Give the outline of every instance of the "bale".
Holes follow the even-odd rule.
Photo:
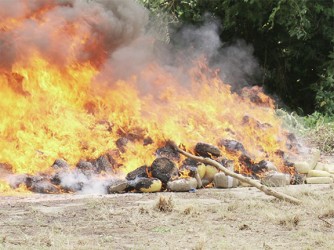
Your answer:
[[[271,187],[281,187],[285,186],[290,183],[290,175],[289,175],[282,173],[275,172],[273,173],[268,175],[261,179],[261,183],[264,185]]]
[[[329,184],[333,183],[333,179],[330,177],[310,177],[306,178],[306,183],[309,184]]]
[[[44,178],[40,179],[35,178],[32,178],[30,183],[29,186],[29,190],[33,191],[32,192],[48,194],[53,194],[60,193],[60,189],[54,185],[48,180]]]
[[[52,168],[56,170],[63,169],[69,169],[70,167],[68,163],[63,159],[59,158],[60,159],[56,159],[52,166]]]
[[[242,88],[241,93],[240,95],[245,99],[249,100],[254,103],[258,106],[266,107],[270,107],[273,106],[273,102],[270,97],[263,95],[263,91],[262,87],[256,86],[252,86],[254,87],[246,88]]]
[[[156,155],[159,157],[165,157],[173,161],[180,161],[180,154],[176,145],[171,141],[167,141],[164,146],[157,149],[156,151]]]
[[[69,183],[70,184],[65,183],[61,183],[60,186],[61,190],[65,192],[74,193],[82,190],[84,186],[84,182],[78,181],[77,182]]]
[[[151,170],[152,176],[159,179],[165,184],[173,177],[177,177],[178,175],[178,169],[174,163],[169,159],[165,157],[161,157],[154,160],[151,166]]]
[[[230,176],[227,176],[223,173],[216,173],[214,177],[214,186],[217,188],[234,188],[238,186],[239,184],[239,183],[238,179],[234,178]]]
[[[308,162],[304,161],[300,161],[298,162],[294,162],[294,166],[298,173],[305,174],[307,174],[311,169],[312,171],[312,167]]]
[[[115,179],[114,181],[113,179],[107,187],[108,194],[115,193],[121,193],[125,192],[129,185],[128,186],[128,181],[126,180],[119,179]]]
[[[95,167],[92,163],[92,162],[87,161],[83,160],[81,160],[77,163],[76,167],[77,169],[85,171],[88,170],[94,171],[95,173]]]
[[[81,161],[80,160],[76,166],[76,168],[82,172],[82,173],[88,177],[89,177],[97,172],[97,168],[96,165],[91,162],[82,160]]]
[[[200,178],[204,178],[206,172],[206,168],[205,164],[201,163],[203,164],[198,165],[197,169],[198,175],[199,173]]]
[[[162,186],[162,182],[159,179],[155,178],[140,178],[136,180],[135,185],[135,189],[138,191],[146,193],[158,192],[161,191]]]
[[[126,179],[129,180],[135,180],[137,178],[143,177],[148,178],[147,170],[147,166],[145,165],[143,166],[142,166],[130,172],[126,175]]]
[[[246,154],[246,151],[242,143],[239,142],[235,140],[223,139],[218,142],[218,146],[223,147],[227,150],[226,151],[233,153],[240,152],[243,154]]]
[[[95,169],[96,173],[107,172],[111,173],[113,170],[113,164],[109,161],[110,157],[109,157],[106,155],[102,155],[99,157],[92,163],[95,167]]]
[[[263,160],[259,162],[258,165],[262,166],[268,171],[274,171],[276,172],[278,170],[276,166],[275,167],[274,163],[271,162],[266,160]]]
[[[56,173],[50,177],[50,182],[55,185],[60,185],[61,181],[61,175],[60,173]]]
[[[205,173],[205,165],[202,163],[197,161],[190,158],[186,158],[182,163],[180,170],[185,170],[183,169],[189,170],[189,174],[187,174],[191,177],[195,177],[196,173],[198,173],[199,177],[200,178],[202,179],[204,177]]]
[[[191,178],[186,178],[174,180],[168,182],[167,185],[168,190],[176,192],[187,192],[193,189],[196,189],[197,187],[197,180],[194,178],[193,178],[189,177]]]
[[[108,160],[110,163],[112,167],[112,171],[113,173],[117,173],[118,169],[119,168],[123,166],[123,164],[117,160],[122,158],[121,153],[119,149],[112,149],[114,150],[109,150],[103,155],[107,156]]]
[[[310,177],[330,177],[330,173],[326,171],[320,170],[310,170],[309,169],[308,174],[307,176]]]
[[[188,169],[188,167],[196,167],[201,164],[201,163],[197,161],[190,158],[186,158],[185,161],[184,159],[181,165],[181,169],[186,168],[184,169]]]
[[[210,183],[214,180],[215,173],[216,175],[219,172],[216,167],[210,165],[206,165],[205,168],[205,174],[203,178],[203,180],[207,180],[209,184]],[[204,186],[204,181],[203,184]]]
[[[56,159],[52,166],[52,167],[55,171],[54,172],[50,177],[50,182],[54,185],[60,185],[61,181],[61,175],[63,175],[63,173],[68,172],[70,171],[70,167],[68,163],[65,160],[61,159]]]
[[[209,157],[213,156],[217,157],[221,155],[221,153],[218,147],[215,146],[210,144],[200,142],[196,144],[195,149],[195,153],[203,157]]]

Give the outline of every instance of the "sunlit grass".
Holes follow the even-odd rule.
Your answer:
[[[319,149],[324,153],[329,154],[334,154],[334,117],[325,116],[317,112],[307,116],[300,116],[293,112],[291,113],[287,112],[283,110],[277,110],[277,114],[283,121],[284,126],[291,131],[301,136],[302,137],[313,146],[317,147]]]

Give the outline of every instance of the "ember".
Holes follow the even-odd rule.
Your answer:
[[[262,92],[261,87],[243,88],[241,95],[231,92],[231,87],[220,79],[218,69],[210,69],[205,55],[191,58],[191,62],[186,62],[175,56],[182,63],[172,66],[155,57],[154,51],[160,45],[144,31],[149,16],[145,9],[131,1],[82,1],[68,0],[36,4],[36,8],[30,9],[26,1],[13,2],[22,12],[0,18],[0,50],[3,55],[0,61],[0,111],[1,115],[0,134],[0,163],[9,167],[11,172],[18,176],[13,188],[24,185],[30,191],[43,193],[78,192],[97,188],[106,193],[131,191],[155,192],[179,185],[182,191],[211,184],[219,171],[211,166],[204,165],[180,155],[177,149],[178,145],[201,156],[210,157],[244,175],[260,178],[264,172],[274,168],[279,172],[294,175],[294,169],[286,164],[285,154],[278,155],[277,151],[290,152],[293,136],[281,128],[281,122],[275,115],[273,100]],[[285,145],[288,137],[290,146]]]

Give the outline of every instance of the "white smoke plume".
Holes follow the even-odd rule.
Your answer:
[[[112,178],[104,178],[100,176],[96,175],[85,175],[82,171],[76,170],[72,170],[74,171],[60,173],[59,177],[61,182],[60,183],[61,186],[66,189],[75,191],[79,194],[107,194],[107,189],[108,185],[112,182]]]

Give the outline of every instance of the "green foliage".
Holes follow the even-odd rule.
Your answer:
[[[307,0],[292,1],[280,0],[277,5],[272,11],[269,17],[269,23],[271,23],[270,29],[272,29],[274,25],[276,18],[280,26],[281,25],[285,26],[290,36],[299,39],[307,40],[310,36],[310,32],[311,26],[310,21],[307,15],[309,10],[306,5]],[[291,16],[291,14],[295,15],[297,16]]]
[[[263,80],[260,84],[265,85],[269,91],[277,93],[289,106],[296,109],[300,107],[307,113],[311,113],[316,109],[325,114],[334,114],[333,70],[334,22],[334,0],[311,1],[307,0],[238,0],[216,0],[212,1],[200,0],[139,0],[154,13],[168,12],[173,22],[199,24],[203,21],[203,17],[207,12],[221,21],[221,37],[223,41],[232,42],[240,38],[253,45],[255,50],[255,56],[260,60],[264,74]]]
[[[311,114],[302,118],[303,125],[308,129],[313,129],[320,125],[329,124],[333,123],[334,121],[334,117],[329,116],[325,115],[319,112],[315,112]]]
[[[334,116],[334,51],[329,55],[330,61],[327,63],[327,67],[324,69],[324,73],[320,75],[320,79],[318,83],[313,87],[317,88],[316,102],[318,110],[319,110],[325,114]]]
[[[334,154],[334,121],[333,117],[323,116],[319,113],[314,117],[310,116],[305,118],[305,121],[311,123],[311,127],[308,129],[306,135],[312,143],[316,145],[321,151],[330,154]]]
[[[311,144],[321,150],[322,152],[330,154],[334,154],[334,117],[330,116],[324,115],[318,112],[305,116],[299,116],[294,112],[290,113],[280,109],[276,110],[277,117],[280,117],[283,122],[283,124],[288,130],[293,132],[305,138],[308,143]]]

